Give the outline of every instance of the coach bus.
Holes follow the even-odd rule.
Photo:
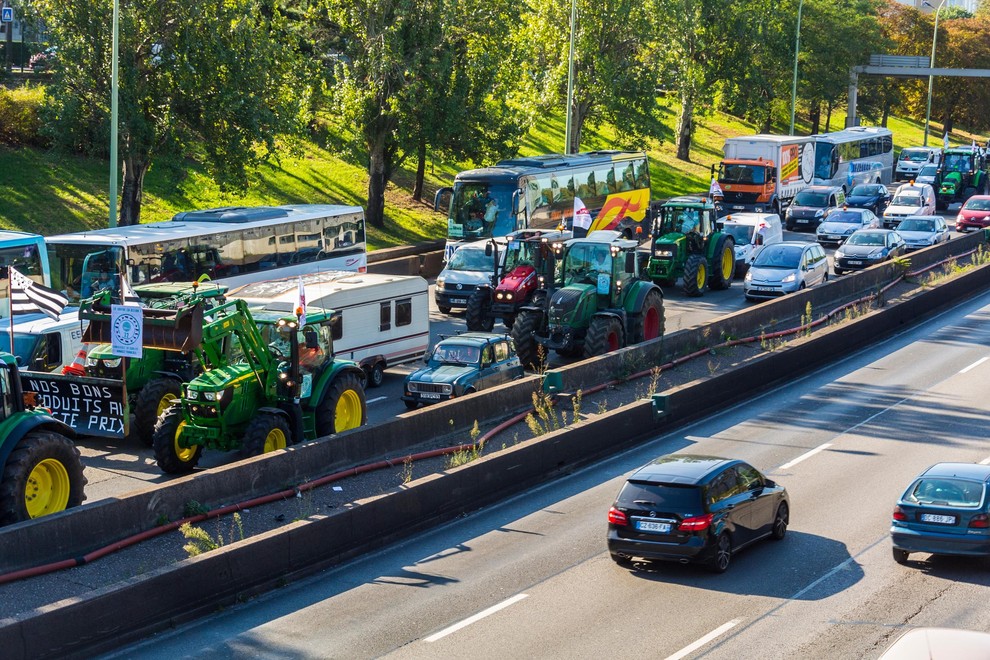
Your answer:
[[[455,178],[453,187],[441,188],[435,196],[435,209],[439,209],[443,198],[449,196],[448,230],[445,257],[449,257],[459,244],[486,238],[502,236],[522,228],[571,228],[575,209],[575,197],[580,198],[593,220],[589,231],[604,229],[617,230],[632,238],[645,217],[650,198],[650,179],[648,158],[644,152],[596,151],[569,155],[553,154],[504,160],[491,167],[460,172]]]
[[[853,186],[862,183],[891,183],[894,166],[892,132],[885,127],[852,127],[840,131],[814,135],[815,145],[815,168],[813,185],[827,185],[843,187],[847,194]]]
[[[367,271],[367,260],[364,212],[360,206],[314,205],[269,207],[231,207],[178,213],[169,221],[59,235],[47,239],[52,285],[67,295],[71,305],[120,280],[118,273],[125,273],[130,285],[159,282],[187,282],[206,278],[235,286],[257,281],[332,270]]]

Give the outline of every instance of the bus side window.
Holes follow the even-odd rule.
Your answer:
[[[649,188],[650,186],[648,164],[648,160],[643,160],[636,162],[636,183],[638,188]]]
[[[615,182],[614,170],[610,167],[597,169],[595,173],[596,187],[596,195],[600,197],[606,196],[611,192],[615,192],[610,188],[614,188]]]
[[[623,169],[622,179],[620,185],[620,191],[626,191],[633,190],[636,186],[633,164],[631,162]]]

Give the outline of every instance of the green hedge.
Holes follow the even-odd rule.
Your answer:
[[[0,143],[12,147],[24,146],[45,147],[49,145],[49,140],[41,135],[41,122],[39,114],[44,96],[44,88],[39,86],[26,86],[13,89],[0,87]]]

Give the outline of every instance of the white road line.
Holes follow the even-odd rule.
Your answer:
[[[366,404],[368,404],[387,399],[389,397],[385,396],[380,396],[378,397],[366,400]]]
[[[960,374],[964,374],[980,365],[990,359],[990,357],[983,357],[972,364],[959,371]]]
[[[823,443],[823,444],[809,451],[786,463],[778,467],[777,470],[781,470],[790,468],[808,458],[832,446],[832,443]]]
[[[465,627],[474,623],[528,597],[528,594],[519,594],[508,599],[459,622],[424,639],[424,642],[434,642]]]
[[[742,619],[734,619],[719,627],[672,655],[668,656],[665,660],[679,660],[707,644],[742,622]]]
[[[987,458],[979,462],[980,465],[990,465],[990,457]]]

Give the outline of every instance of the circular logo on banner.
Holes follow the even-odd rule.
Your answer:
[[[119,343],[128,346],[133,346],[138,341],[140,334],[140,329],[139,322],[132,315],[120,315],[114,322],[112,328],[114,336]]]

